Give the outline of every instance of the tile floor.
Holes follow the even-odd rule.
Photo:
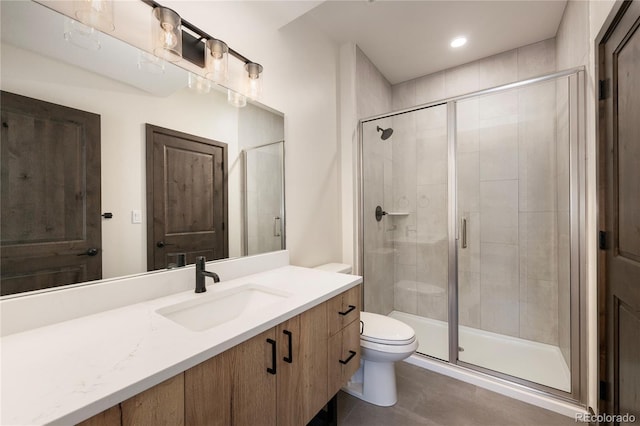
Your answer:
[[[380,407],[366,403],[340,391],[338,402],[338,425],[343,426],[406,426],[421,425],[444,426],[483,425],[489,426],[512,425],[546,425],[551,426],[576,425],[574,419],[522,402],[501,395],[403,362],[397,362],[396,367],[399,401],[394,407]]]

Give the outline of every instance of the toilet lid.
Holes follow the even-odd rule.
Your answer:
[[[361,326],[361,339],[366,341],[391,345],[403,345],[411,343],[415,340],[415,332],[410,326],[396,319],[374,313],[366,312],[360,312]]]

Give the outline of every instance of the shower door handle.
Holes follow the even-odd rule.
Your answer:
[[[280,217],[274,217],[274,236],[276,237],[280,237],[281,235]]]
[[[463,217],[461,220],[461,246],[463,249],[467,248],[467,222],[466,218]]]

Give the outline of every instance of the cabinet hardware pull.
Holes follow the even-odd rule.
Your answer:
[[[349,353],[350,353],[349,357],[345,360],[340,360],[338,361],[342,364],[347,364],[356,354],[356,352],[350,350]]]
[[[355,308],[356,310],[356,306],[352,305],[348,305],[348,307],[349,309],[343,312],[337,312],[341,315],[344,316],[348,314],[354,310]]]
[[[284,329],[283,334],[284,334],[288,336],[288,356],[284,357],[283,358],[284,361],[288,363],[292,363],[293,360],[292,355],[292,332]]]
[[[272,339],[268,338],[267,340],[266,338],[266,342],[272,345],[272,366],[271,368],[267,368],[267,372],[274,375],[276,374],[276,359],[277,355],[276,354],[276,341]]]

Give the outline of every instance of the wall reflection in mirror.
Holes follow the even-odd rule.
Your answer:
[[[221,252],[230,257],[284,249],[284,182],[283,163],[284,118],[281,113],[254,102],[240,109],[228,104],[226,90],[200,90],[202,83],[189,85],[189,71],[166,62],[102,33],[87,31],[61,15],[33,2],[3,1],[1,7],[2,126],[1,151],[1,289],[3,295],[47,288],[73,283],[140,273],[153,269],[148,262],[148,214],[145,126],[149,124],[225,145],[228,156],[205,159],[184,155],[187,165],[173,167],[178,171],[198,166],[203,180],[214,167],[222,166],[227,218],[223,225],[229,241]],[[193,212],[192,227],[202,226],[197,221],[219,222],[220,212],[213,210]],[[258,199],[244,189],[244,175],[261,175]],[[242,151],[256,153],[249,155],[252,170],[243,170]],[[273,152],[250,148],[268,144],[281,148]],[[264,211],[264,218],[245,218],[245,212]],[[245,200],[256,200],[261,207],[256,209]],[[171,253],[181,253],[181,246],[171,246]],[[92,225],[98,230],[98,237],[90,235]],[[190,209],[172,206],[186,215]],[[47,249],[54,257],[42,257]],[[221,196],[214,187],[212,198]],[[186,194],[192,188],[184,182]],[[181,156],[178,148],[173,162]],[[93,155],[90,146],[99,147]],[[75,115],[88,119],[87,124]]]

